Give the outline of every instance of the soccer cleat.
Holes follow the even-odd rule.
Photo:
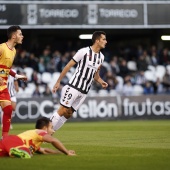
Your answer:
[[[9,154],[11,157],[16,157],[26,159],[31,158],[31,155],[27,152],[26,151],[15,148],[11,148]]]

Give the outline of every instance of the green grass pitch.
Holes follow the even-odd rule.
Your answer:
[[[31,159],[27,160],[16,158],[0,158],[0,170],[170,170],[170,120],[154,120],[150,121],[146,120],[137,121],[118,121],[96,122],[68,122],[58,131],[53,135],[61,140],[67,148],[76,150],[77,155],[76,157],[72,157],[64,155],[34,155]],[[35,124],[13,124],[14,129],[10,130],[10,134],[17,134],[28,129],[33,129]],[[53,147],[49,144],[43,144],[44,147]]]

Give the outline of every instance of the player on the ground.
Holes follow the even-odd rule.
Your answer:
[[[12,26],[7,29],[7,33],[8,41],[4,43],[0,44],[0,105],[4,114],[3,113],[2,123],[3,127],[2,128],[2,137],[3,137],[7,136],[9,131],[11,120],[12,111],[12,107],[10,99],[10,96],[7,87],[7,80],[9,75],[10,75],[18,79],[21,79],[25,81],[27,79],[25,75],[19,75],[12,71],[11,69],[16,53],[16,51],[15,46],[18,44],[22,44],[23,39],[24,37],[22,34],[21,28],[18,26]]]
[[[67,150],[65,146],[56,138],[52,137],[52,135],[54,132],[53,127],[51,122],[48,118],[44,117],[38,119],[36,123],[35,129],[26,131],[17,135],[10,135],[1,140],[0,141],[0,156],[6,156],[24,158],[31,158],[35,152],[41,153],[44,154],[59,154],[63,153],[70,156],[74,156],[76,155],[74,150]],[[44,142],[51,143],[57,150],[52,149],[48,148],[42,148],[41,145]]]
[[[53,114],[51,118],[53,125],[54,130],[58,130],[72,115],[74,111],[77,111],[80,106],[84,101],[90,88],[93,81],[94,80],[98,82],[103,88],[107,88],[108,84],[104,81],[103,81],[99,75],[100,66],[101,66],[104,60],[104,56],[101,52],[100,50],[104,48],[105,48],[107,42],[106,37],[106,33],[102,31],[96,31],[93,33],[92,40],[92,46],[83,48],[78,51],[64,68],[59,77],[56,83],[53,88],[53,90],[54,94],[59,88],[60,87],[60,83],[63,78],[70,69],[72,67],[77,63],[77,67],[74,74],[70,80],[69,81],[68,85],[65,85],[62,89],[60,101],[60,106],[56,113]]]

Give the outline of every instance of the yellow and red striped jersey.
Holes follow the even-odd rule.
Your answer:
[[[8,47],[6,43],[2,43],[1,45],[0,43],[0,50],[2,53],[0,56],[0,78],[1,76],[4,80],[4,85],[0,86],[0,91],[5,89],[6,87],[7,89],[7,82],[8,76],[14,60],[16,54],[16,50],[15,48],[11,49]]]
[[[17,135],[19,137],[23,140],[24,143],[29,149],[31,145],[31,147],[32,147],[34,151],[35,151],[39,150],[40,146],[43,142],[43,139],[42,139],[45,134],[46,134],[48,133],[44,130],[35,129],[33,130],[29,130]]]

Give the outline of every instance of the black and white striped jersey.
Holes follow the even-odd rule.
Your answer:
[[[76,63],[77,61],[77,66],[75,72],[69,81],[69,85],[72,87],[85,94],[87,94],[90,89],[92,83],[94,79],[94,75],[103,62],[104,60],[104,56],[101,52],[97,53],[93,52],[91,48],[90,47],[86,47],[81,49],[73,56],[73,59]]]
[[[14,82],[16,79],[10,75],[9,74],[7,82],[7,86],[10,96],[10,97],[14,97],[16,94],[16,92]],[[14,70],[13,70],[14,72],[16,71]]]

